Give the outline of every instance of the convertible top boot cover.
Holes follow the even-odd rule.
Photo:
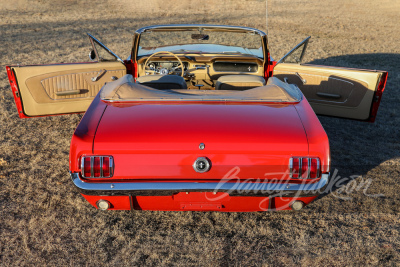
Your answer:
[[[134,82],[132,75],[129,74],[116,81],[107,83],[101,90],[100,95],[101,99],[105,101],[217,101],[252,102],[297,103],[302,99],[302,95],[297,86],[285,83],[274,77],[268,79],[267,85],[243,91],[231,90],[190,90],[182,89],[160,90],[148,87]]]

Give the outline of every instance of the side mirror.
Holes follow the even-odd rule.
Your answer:
[[[89,54],[89,59],[92,61],[96,61],[97,59],[97,58],[96,54],[94,50],[91,50]]]

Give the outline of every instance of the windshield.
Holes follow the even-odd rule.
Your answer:
[[[262,38],[259,34],[252,32],[246,32],[212,31],[204,31],[202,32],[190,30],[182,31],[148,31],[141,34],[138,52],[138,57],[155,53],[161,51],[167,51],[175,53],[184,54],[240,54],[256,56],[256,57],[263,58]]]

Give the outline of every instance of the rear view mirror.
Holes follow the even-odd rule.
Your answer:
[[[91,50],[89,54],[89,59],[92,61],[96,61],[97,57],[95,51],[93,50]]]
[[[205,34],[192,34],[191,37],[192,39],[197,40],[209,40],[209,35]]]

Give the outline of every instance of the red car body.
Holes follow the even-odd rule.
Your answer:
[[[114,210],[170,210],[219,211],[256,211],[298,209],[314,200],[329,185],[330,155],[328,138],[316,115],[319,103],[312,107],[306,97],[294,102],[226,101],[106,101],[97,94],[76,129],[71,141],[69,167],[72,180],[84,198],[96,208]],[[375,86],[368,114],[363,117],[349,117],[357,120],[374,121],[387,77],[387,72],[380,72]],[[140,34],[153,27],[139,29],[135,36],[131,58],[125,61],[126,72],[135,78],[139,76],[137,51]],[[21,91],[16,78],[16,67],[6,67],[20,117],[29,117],[20,97]],[[266,45],[266,35],[260,35],[265,38],[263,74],[266,80],[272,76],[276,62],[271,62]],[[304,173],[311,170],[313,159],[318,163],[316,176],[296,177],[292,174],[294,169],[304,167]],[[194,167],[198,159],[205,159],[210,165],[206,172],[200,172]],[[188,25],[171,25],[168,27],[200,27]],[[84,174],[86,163],[91,165],[88,174]],[[324,95],[335,99],[334,92]],[[325,108],[319,114],[336,116],[336,114],[324,114]],[[340,117],[345,117],[341,111],[337,111]],[[107,171],[107,178],[100,178]],[[39,116],[48,114],[34,114]]]
[[[319,194],[302,196],[298,191],[285,193],[281,197],[276,197],[280,201],[270,200],[268,193],[256,192],[244,192],[242,196],[232,196],[226,193],[209,189],[205,190],[188,188],[175,192],[166,188],[161,190],[151,189],[151,185],[161,185],[166,183],[209,184],[227,183],[270,184],[278,181],[287,187],[310,184],[322,192],[326,182],[319,184],[320,179],[290,179],[288,175],[290,156],[320,157],[322,168],[321,173],[326,176],[329,171],[329,142],[326,134],[306,99],[298,104],[249,104],[237,103],[189,104],[171,103],[160,105],[152,103],[146,104],[120,103],[116,105],[107,104],[96,98],[82,119],[75,132],[71,142],[70,161],[70,172],[80,175],[81,169],[80,159],[84,155],[112,155],[115,163],[114,176],[104,183],[104,179],[86,179],[76,176],[75,181],[79,182],[78,187],[82,187],[81,182],[106,186],[118,192],[114,195],[89,190],[83,191],[83,196],[94,206],[101,199],[109,202],[112,209],[188,210],[251,211],[259,211],[271,209],[290,209],[290,204],[297,199],[309,204]],[[191,165],[198,157],[207,157],[214,164],[208,173],[196,173]],[[145,183],[149,186],[144,193],[131,190],[119,192],[117,185],[122,187],[126,184]],[[192,118],[201,113],[209,119],[206,125],[202,125]],[[205,144],[205,148],[200,151],[198,139]],[[312,132],[307,137],[306,130]],[[159,196],[160,192],[167,195]],[[302,111],[300,116],[297,109]],[[270,194],[280,193],[274,191]]]

